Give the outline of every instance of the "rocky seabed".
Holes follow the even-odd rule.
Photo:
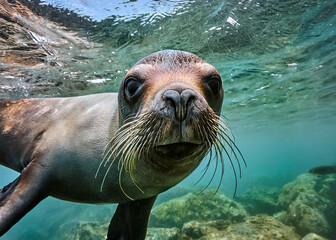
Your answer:
[[[223,239],[232,240],[244,239],[249,240],[260,240],[264,239],[277,240],[311,240],[336,239],[336,174],[316,175],[306,173],[299,176],[293,181],[280,188],[258,188],[250,189],[233,200],[221,193],[217,193],[213,190],[207,190],[201,193],[189,193],[181,197],[174,198],[158,205],[152,210],[146,240],[188,240],[192,239],[203,240]],[[90,240],[105,239],[108,226],[108,223],[92,222],[79,222],[65,238],[71,240]]]

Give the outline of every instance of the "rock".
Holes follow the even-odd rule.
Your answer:
[[[211,233],[199,239],[202,240],[214,240],[219,239],[242,240],[240,239],[249,240],[261,239],[284,240],[293,240],[300,239],[300,236],[295,233],[291,228],[283,224],[279,221],[272,217],[259,215],[247,218],[243,223],[239,223],[231,225],[226,229],[222,231],[215,233]]]
[[[197,239],[206,235],[210,234],[214,232],[217,232],[224,229],[231,224],[230,223],[229,221],[221,220],[215,220],[217,221],[200,222],[196,221],[192,221],[184,224],[182,228],[182,233],[189,239]]]
[[[59,89],[65,79],[73,80],[74,76],[68,77],[70,69],[62,71],[64,67],[73,64],[77,61],[78,57],[83,57],[94,44],[88,42],[85,38],[80,37],[78,33],[59,24],[37,15],[26,6],[17,0],[0,0],[0,83],[0,93],[1,97],[13,94],[15,98],[19,97],[27,97],[32,94],[40,94],[50,90],[49,94],[55,94],[55,89]],[[83,84],[75,82],[73,86],[80,89]]]
[[[304,237],[300,240],[327,240],[327,239],[320,236],[314,233],[310,233],[308,234]]]
[[[279,207],[282,211],[281,213],[274,215],[284,223],[295,227],[297,232],[302,235],[305,235],[312,232],[319,234],[326,237],[331,237],[336,236],[336,230],[334,226],[336,226],[336,174],[319,175],[307,174],[303,174],[292,182],[284,186],[282,192],[279,197],[278,203]]]
[[[215,194],[215,191],[209,190],[199,194],[190,193],[182,197],[174,199],[159,205],[152,210],[149,222],[149,226],[154,227],[177,227],[181,228],[185,222],[188,222],[194,220],[200,221],[221,220],[227,220],[231,222],[240,222],[248,215],[244,208],[239,204],[220,193]]]
[[[156,206],[160,204],[171,200],[177,198],[182,197],[191,192],[195,192],[199,191],[200,192],[204,189],[200,187],[199,187],[183,185],[184,186],[178,185],[158,195],[158,197],[155,202],[155,205],[153,206]]]
[[[272,215],[276,212],[277,208],[277,205],[278,197],[281,191],[281,189],[277,188],[267,188],[264,187],[260,188],[253,188],[247,191],[235,198],[236,201],[243,205],[246,210],[247,210],[249,214],[253,215],[262,214]]]
[[[176,240],[180,239],[180,232],[181,230],[177,228],[148,228],[147,233],[145,240]]]
[[[65,235],[64,239],[71,240],[105,240],[106,238],[109,223],[102,224],[98,222],[79,222],[73,229],[71,232]]]
[[[284,240],[297,240],[302,239],[292,229],[274,218],[273,217],[258,215],[259,216],[247,217],[244,222],[231,224],[231,226],[229,221],[221,220],[210,221],[204,222],[192,221],[184,224],[182,229],[176,228],[148,228],[147,233],[146,240],[188,240],[192,239],[205,240],[227,239],[234,240],[250,240],[261,239]],[[108,227],[108,223],[102,224],[98,222],[79,222],[71,233],[67,234],[63,239],[68,240],[101,240],[106,239],[106,235]],[[307,238],[306,240],[314,239],[319,240],[324,240],[324,238]],[[308,237],[317,236],[315,235],[305,236]]]
[[[300,236],[295,233],[292,228],[289,227],[272,217],[260,215],[257,216],[247,217],[244,222],[232,224],[230,225],[222,224],[215,224],[217,221],[202,223],[196,223],[194,222],[185,224],[182,229],[182,239],[188,239],[211,240],[221,239],[240,240],[242,239],[247,240],[263,239],[282,240],[297,240],[301,239]]]
[[[78,222],[73,228],[71,232],[65,233],[62,239],[67,240],[104,240],[106,239],[109,223],[89,222]],[[177,240],[181,238],[181,230],[177,228],[148,228],[147,231],[146,240]]]
[[[47,56],[53,56],[56,58],[58,54],[66,54],[62,48],[67,48],[79,44],[84,44],[89,46],[87,41],[79,37],[75,36],[76,33],[66,29],[55,23],[36,15],[27,7],[18,1],[14,0],[12,1],[0,0],[0,61],[9,64],[17,64],[27,66],[35,66],[43,64],[47,61]]]

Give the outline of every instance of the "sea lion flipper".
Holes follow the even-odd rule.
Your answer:
[[[13,189],[17,184],[19,180],[19,177],[17,178],[12,182],[5,186],[1,189],[0,190],[0,204],[2,200],[3,199],[4,199],[6,195],[7,195],[11,192],[10,189]]]
[[[120,240],[145,239],[146,234],[149,215],[157,196],[154,197],[143,199],[133,201],[119,204],[115,213],[110,223],[107,238],[107,240]]]
[[[38,164],[30,163],[22,172],[20,176],[14,181],[2,189],[0,193],[0,237],[5,233],[28,212],[47,196],[46,191],[43,191],[43,185],[41,180],[42,174],[39,174],[42,166]]]

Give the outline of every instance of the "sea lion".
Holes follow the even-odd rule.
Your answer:
[[[232,164],[228,151],[232,151],[239,162],[235,151],[239,151],[227,132],[228,129],[221,120],[220,115],[223,98],[222,78],[216,69],[195,55],[187,52],[172,50],[167,50],[154,53],[137,62],[126,75],[121,84],[119,93],[108,93],[66,98],[26,99],[18,100],[0,100],[0,164],[22,173],[16,180],[0,191],[0,236],[4,233],[37,204],[48,196],[70,201],[88,203],[119,203],[109,227],[107,239],[145,239],[146,231],[149,214],[157,195],[177,184],[192,172],[210,151],[223,163],[223,152],[227,154]]]

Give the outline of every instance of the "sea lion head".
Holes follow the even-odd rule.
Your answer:
[[[134,177],[133,171],[139,162],[145,162],[150,168],[160,172],[170,172],[177,183],[188,175],[196,168],[207,153],[214,147],[220,157],[223,145],[219,138],[224,136],[227,142],[231,144],[232,140],[225,131],[226,127],[221,121],[220,115],[223,98],[223,89],[221,76],[215,68],[197,56],[188,52],[172,50],[167,50],[154,53],[144,58],[135,64],[126,75],[121,84],[119,94],[120,123],[121,127],[112,140],[110,155],[114,154],[114,158],[122,159],[122,168]]]
[[[188,120],[192,111],[190,111],[195,102],[201,101],[203,106],[210,106],[217,115],[220,114],[223,98],[223,90],[221,77],[217,70],[211,65],[207,63],[197,56],[189,52],[173,50],[164,50],[152,54],[142,59],[133,66],[123,80],[119,92],[119,105],[128,107],[121,109],[121,120],[123,120],[131,115],[150,107],[154,111],[159,111],[155,108],[159,102],[170,108],[174,102],[174,107],[178,114],[171,112],[164,115],[172,117],[175,116],[175,120],[179,121]],[[181,104],[175,105],[175,103],[178,99],[182,101]],[[179,107],[186,106],[186,109]],[[184,102],[186,100],[190,101]]]

